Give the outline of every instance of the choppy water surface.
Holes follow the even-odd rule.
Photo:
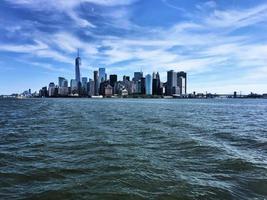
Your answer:
[[[28,99],[24,100],[0,100],[0,199],[266,199],[267,193],[267,100],[170,100],[158,99],[154,100],[112,99],[95,100],[89,99]]]

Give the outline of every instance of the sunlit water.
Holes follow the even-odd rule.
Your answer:
[[[0,199],[154,199],[266,199],[267,193],[267,100],[240,100],[236,99],[214,100],[120,99],[36,99],[14,100],[0,100]]]

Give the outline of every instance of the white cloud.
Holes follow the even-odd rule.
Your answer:
[[[234,29],[242,27],[244,27],[266,21],[267,15],[267,4],[263,4],[256,7],[251,8],[247,9],[237,10],[216,10],[205,20],[205,24],[210,27],[213,28],[229,28]]]
[[[2,51],[6,51],[18,53],[34,55],[39,57],[46,58],[51,58],[57,61],[68,63],[72,63],[73,62],[69,57],[62,54],[52,49],[46,44],[44,42],[38,41],[36,39],[35,44],[25,45],[24,45],[4,44],[0,45],[0,50]]]
[[[33,34],[33,38],[39,38],[35,45],[0,45],[1,50],[16,52],[25,52],[32,53],[40,57],[50,58],[59,61],[73,64],[73,59],[69,57],[79,48],[81,49],[83,61],[83,67],[89,68],[92,63],[107,66],[112,66],[117,70],[125,72],[126,70],[130,72],[142,69],[147,72],[158,71],[166,74],[166,70],[172,69],[179,70],[185,70],[195,75],[204,71],[215,71],[219,68],[229,67],[229,65],[234,69],[244,68],[253,70],[253,67],[257,69],[257,74],[250,78],[246,75],[243,77],[250,81],[262,78],[262,74],[266,73],[267,53],[267,44],[263,42],[260,44],[255,42],[255,36],[245,32],[236,33],[232,36],[231,32],[242,27],[258,26],[267,20],[267,5],[263,4],[249,9],[230,9],[220,10],[217,4],[213,1],[209,1],[202,5],[201,9],[208,8],[213,10],[210,15],[200,17],[196,20],[195,18],[177,23],[170,27],[158,28],[139,27],[131,21],[128,9],[116,9],[117,12],[101,13],[101,16],[114,19],[115,28],[127,27],[136,31],[135,34],[130,34],[122,36],[112,36],[108,33],[95,35],[93,29],[99,29],[94,24],[86,19],[81,18],[76,9],[80,4],[85,2],[96,4],[103,6],[122,6],[131,4],[136,1],[102,0],[83,0],[55,1],[49,0],[44,2],[44,0],[19,0],[11,2],[18,5],[20,4],[37,10],[56,9],[56,11],[66,12],[79,26],[94,28],[89,31],[85,28],[80,30],[87,33],[93,38],[89,41],[85,41],[74,35],[74,33],[66,30],[51,34],[42,33],[41,36]],[[165,4],[174,8],[181,9],[172,5],[168,1],[164,0]],[[99,47],[109,47],[102,52],[97,51]],[[122,65],[128,61],[132,61],[125,66]],[[225,87],[230,89],[230,85]]]

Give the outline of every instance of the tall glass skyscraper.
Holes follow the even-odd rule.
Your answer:
[[[94,85],[95,83],[94,88],[94,95],[97,96],[99,95],[99,80],[98,71],[94,71]]]
[[[63,77],[58,77],[58,85],[59,87],[63,87],[63,81],[66,79]]]
[[[174,91],[176,90],[177,84],[177,73],[172,70],[168,71],[167,72],[167,80],[166,95],[170,95],[169,96],[177,93]]]
[[[117,82],[117,76],[115,73],[114,75],[110,75],[110,84],[113,88],[114,87],[116,82]]]
[[[78,84],[81,80],[80,79],[80,73],[81,59],[79,56],[79,48],[78,51],[77,58],[75,60],[75,79]]]
[[[145,92],[146,90],[146,95],[152,95],[152,76],[149,74],[147,74],[145,78],[145,90],[146,88]]]
[[[134,72],[134,76],[133,81],[140,81],[143,76],[143,72]]]
[[[106,77],[105,68],[99,68],[99,81],[100,83],[106,81]]]
[[[177,85],[178,85],[180,89],[180,93],[181,95],[185,95],[187,92],[187,73],[182,71],[180,72],[178,72],[177,75]]]
[[[153,73],[152,86],[152,94],[155,95],[161,95],[161,91],[160,78],[159,72],[156,73],[158,74]]]

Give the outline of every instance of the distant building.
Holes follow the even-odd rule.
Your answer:
[[[133,81],[137,81],[135,82],[140,81],[141,81],[141,78],[143,78],[143,72],[134,72],[134,76]]]
[[[161,87],[160,76],[158,72],[156,73],[158,74],[153,73],[152,88],[152,94],[155,95],[162,95],[162,91]]]
[[[78,84],[76,80],[75,79],[71,79],[70,85],[71,89],[71,93],[73,94],[78,93]]]
[[[68,87],[59,87],[58,90],[58,95],[61,96],[68,96],[69,94],[69,92]]]
[[[43,87],[39,92],[39,96],[42,97],[48,97],[49,96],[48,93],[47,87]]]
[[[171,70],[167,72],[167,78],[166,93],[167,96],[172,96],[170,95],[176,94],[177,90],[177,73],[172,70]]]
[[[114,87],[116,82],[117,82],[117,75],[115,74],[111,75],[110,74],[110,78],[109,82],[110,80],[110,84],[113,88]]]
[[[146,95],[152,95],[152,76],[149,74],[147,74],[145,78],[145,87]]]
[[[139,81],[134,81],[135,83],[135,90],[136,92],[134,93],[141,94],[141,80]]]
[[[185,72],[181,71],[182,72],[178,72],[177,75],[177,86],[179,87],[180,91],[180,95],[186,95],[187,93],[187,74]]]
[[[99,81],[100,83],[106,81],[106,75],[105,68],[99,68]]]
[[[63,81],[66,79],[63,77],[58,77],[58,85],[59,87],[63,87]]]
[[[125,76],[124,74],[123,79],[124,83],[126,81],[130,81],[130,77],[129,76]]]
[[[95,83],[94,88],[94,96],[98,96],[99,94],[99,82],[98,71],[94,71],[94,85]]]
[[[88,94],[88,90],[87,85],[88,80],[87,77],[82,77],[82,81],[81,85],[82,89],[81,87],[82,91],[82,95],[84,96]]]
[[[68,80],[64,79],[62,83],[62,87],[68,87]]]
[[[109,97],[111,97],[113,94],[113,90],[112,86],[108,84],[109,85],[105,86],[104,92],[104,96]]]
[[[75,60],[75,79],[77,83],[77,86],[80,81],[81,81],[80,78],[81,77],[80,74],[81,58],[79,56],[79,50],[78,48],[77,58]]]
[[[105,88],[109,85],[109,81],[103,81],[105,82],[101,82],[100,85],[99,91],[99,95],[105,96]]]
[[[143,76],[141,79],[141,94],[145,95],[146,93],[146,86],[145,79]]]
[[[56,94],[55,88],[56,88],[54,83],[52,81],[49,85],[48,92],[49,97],[54,97]]]
[[[87,85],[88,85],[88,95],[90,96],[94,96],[95,94],[95,82],[91,79],[89,79],[89,81]]]
[[[69,92],[68,87],[68,81],[63,77],[59,77],[58,80],[58,87],[59,85],[58,90],[58,95],[61,96],[68,96]]]
[[[87,77],[82,77],[82,87],[87,87],[87,83],[88,81]]]

